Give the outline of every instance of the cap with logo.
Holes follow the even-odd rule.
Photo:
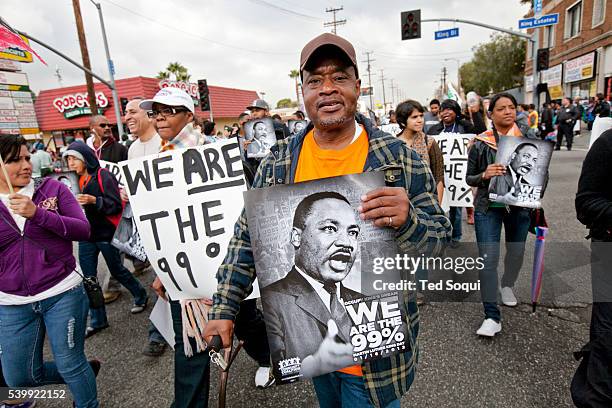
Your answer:
[[[139,107],[144,110],[151,111],[153,103],[157,103],[169,106],[181,106],[187,108],[190,112],[194,113],[195,109],[192,97],[183,90],[173,87],[166,87],[158,91],[152,99],[144,100],[140,102]]]
[[[247,108],[248,110],[252,110],[253,108],[257,108],[261,109],[270,110],[268,103],[265,100],[261,99],[255,99]]]
[[[337,35],[329,33],[325,33],[316,37],[304,46],[301,52],[300,61],[300,75],[302,76],[304,70],[310,59],[315,53],[316,51],[325,46],[334,46],[344,53],[351,62],[355,70],[356,77],[359,77],[358,73],[355,49],[349,41]]]

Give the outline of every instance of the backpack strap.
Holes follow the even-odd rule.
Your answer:
[[[103,184],[101,178],[102,167],[99,167],[97,174],[97,179],[100,189],[103,194],[105,193],[103,186]]]

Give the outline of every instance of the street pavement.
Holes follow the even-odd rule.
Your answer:
[[[574,259],[588,255],[585,229],[575,218],[574,200],[580,169],[588,147],[588,133],[576,140],[574,150],[554,152],[550,171],[550,182],[543,202],[550,229],[549,248],[558,243],[564,252],[575,250],[578,255],[554,256],[546,257],[556,265],[572,264],[563,271],[565,284],[582,288],[580,294],[571,294],[557,305],[553,295],[532,315],[529,296],[530,264],[533,251],[533,236],[529,237],[524,269],[516,286],[520,304],[517,308],[502,307],[503,332],[494,339],[482,339],[474,334],[483,319],[482,306],[478,303],[433,303],[421,307],[420,360],[414,385],[401,402],[404,407],[572,407],[569,387],[577,364],[571,355],[588,340],[590,281],[589,268]],[[119,300],[107,306],[110,328],[85,341],[87,355],[102,360],[102,368],[98,378],[98,392],[102,407],[169,407],[173,397],[173,364],[172,349],[159,358],[144,357],[141,353],[147,339],[148,314],[131,315],[129,311],[131,304],[129,293],[124,290]],[[231,368],[227,397],[227,407],[317,407],[313,386],[308,381],[262,390],[254,388],[254,375],[258,365],[242,351]],[[213,365],[210,406],[217,406],[218,376],[219,370]],[[58,407],[71,406],[69,401],[38,401],[40,407]],[[464,241],[475,241],[473,226],[464,223]],[[153,281],[153,272],[139,278],[147,286]],[[99,268],[106,268],[102,260]],[[555,275],[548,280],[557,280]]]

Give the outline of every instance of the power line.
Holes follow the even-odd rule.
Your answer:
[[[289,52],[281,52],[244,48],[210,39],[194,33],[186,31],[171,25],[167,24],[125,7],[110,0],[103,0],[106,2],[125,11],[140,17],[146,20],[164,27],[171,30],[202,40],[225,47],[251,53],[277,55],[294,55],[295,51]]]
[[[331,22],[326,22],[324,23],[324,27],[333,27],[332,32],[333,34],[337,34],[337,30],[336,29],[338,25],[342,25],[346,24],[347,20],[346,19],[338,20],[336,18],[336,13],[343,10],[343,6],[338,7],[340,8],[326,8],[326,13],[333,13],[333,21]]]
[[[286,13],[316,21],[321,20],[323,19],[318,17],[317,17],[297,12],[268,2],[263,0],[250,0],[251,2],[273,8]]]
[[[382,84],[383,97],[383,101],[384,111],[386,112],[387,105],[385,89],[385,82],[384,73],[384,69],[380,69],[381,80]]]

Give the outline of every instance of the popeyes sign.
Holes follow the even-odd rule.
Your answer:
[[[89,114],[92,114],[87,96],[87,93],[76,93],[74,94],[64,95],[53,100],[53,106],[68,119],[78,116]],[[96,92],[95,96],[97,108],[107,108],[110,102],[103,92]]]
[[[182,90],[186,92],[193,98],[197,100],[199,97],[198,87],[196,83],[189,83],[181,81],[173,81],[165,79],[159,82],[160,89],[168,87],[174,87]]]

